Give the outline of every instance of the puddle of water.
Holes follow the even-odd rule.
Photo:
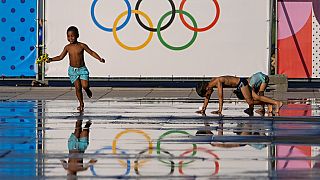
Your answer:
[[[319,100],[315,99],[297,100],[290,100],[281,110],[279,116],[269,115],[261,116],[257,114],[251,117],[247,116],[243,111],[247,106],[244,102],[228,101],[224,107],[224,116],[218,116],[210,114],[203,116],[194,113],[203,102],[178,100],[128,100],[110,99],[105,101],[87,102],[85,111],[81,114],[75,110],[77,105],[75,101],[54,100],[50,101],[0,101],[0,179],[17,176],[25,178],[32,177],[61,179],[67,176],[76,176],[86,178],[134,178],[161,179],[176,178],[187,179],[191,178],[204,179],[213,177],[230,178],[272,178],[283,177],[320,178],[317,172],[320,167],[320,141]],[[213,110],[217,109],[217,104],[213,103],[207,108]]]

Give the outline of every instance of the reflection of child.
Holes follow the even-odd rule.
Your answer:
[[[70,43],[71,44],[66,45],[60,55],[52,58],[48,58],[50,59],[46,61],[49,63],[53,61],[59,61],[63,59],[68,53],[69,55],[69,63],[70,65],[68,70],[68,74],[72,83],[73,83],[76,89],[76,95],[80,104],[78,108],[76,108],[80,111],[83,111],[84,105],[83,99],[82,88],[84,89],[90,99],[92,97],[92,93],[90,89],[89,82],[89,72],[86,66],[85,67],[84,55],[84,51],[85,51],[93,57],[99,60],[100,62],[105,63],[105,60],[98,55],[97,53],[92,50],[85,44],[77,41],[78,37],[79,37],[79,33],[77,28],[73,26],[72,26],[67,29],[67,38]]]
[[[261,132],[256,132],[256,130],[253,126],[252,124],[244,124],[242,123],[237,125],[237,128],[234,129],[234,133],[241,136],[249,136],[253,135],[260,136],[265,136],[265,133]],[[242,147],[248,145],[256,149],[260,150],[268,146],[264,144],[256,144],[236,143],[230,143],[216,142],[212,142],[211,140],[210,144],[211,146],[223,148],[227,148]],[[212,136],[212,139],[214,139],[214,134],[209,130],[209,126],[207,124],[206,127],[204,130],[199,130],[196,132],[196,136]],[[216,135],[220,136],[223,136],[223,123],[219,123],[219,125],[217,128],[218,134]]]
[[[68,171],[68,176],[76,176],[78,171],[83,171],[87,170],[90,166],[97,162],[97,160],[92,159],[87,163],[83,163],[83,155],[89,144],[89,128],[91,124],[91,121],[87,121],[85,126],[82,131],[82,120],[77,120],[75,129],[74,133],[71,134],[68,140],[69,159],[67,163],[65,160],[61,160],[64,169]]]

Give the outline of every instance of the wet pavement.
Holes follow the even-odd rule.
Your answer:
[[[320,157],[320,100],[319,91],[305,92],[289,92],[285,94],[267,93],[268,96],[281,98],[285,103],[279,114],[267,114],[261,115],[256,113],[250,117],[242,111],[248,106],[227,92],[222,116],[210,114],[210,111],[216,110],[218,106],[215,94],[208,108],[207,116],[194,113],[204,101],[195,94],[194,89],[129,89],[93,88],[94,95],[92,99],[85,98],[85,109],[83,113],[79,113],[76,109],[77,105],[73,88],[41,88],[37,89],[21,88],[17,89],[9,88],[1,88],[0,108],[0,179],[24,178],[31,179],[64,179],[68,178],[93,179],[113,178],[118,179],[229,179],[274,179],[278,178],[297,179],[319,179]]]

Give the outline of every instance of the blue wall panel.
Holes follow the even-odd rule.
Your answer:
[[[36,18],[37,20],[37,0],[0,0],[0,76],[11,77],[18,77],[35,76],[36,74],[35,70],[36,46],[36,42],[37,34],[36,29],[37,23]]]

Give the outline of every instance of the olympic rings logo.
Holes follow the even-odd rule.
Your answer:
[[[217,23],[219,19],[220,15],[220,8],[219,4],[217,0],[211,0],[214,4],[216,13],[214,18],[210,24],[204,27],[198,27],[196,21],[191,14],[183,10],[185,4],[187,0],[182,0],[177,11],[173,0],[168,0],[171,6],[171,10],[164,14],[160,19],[155,28],[149,16],[138,8],[143,0],[138,0],[133,11],[129,0],[124,0],[127,7],[127,10],[121,13],[115,20],[112,27],[106,27],[101,24],[96,18],[95,14],[95,10],[98,0],[94,0],[91,6],[91,16],[92,20],[97,27],[104,31],[108,32],[112,32],[114,38],[117,44],[121,47],[127,50],[139,50],[147,46],[152,39],[154,31],[157,33],[158,38],[162,45],[171,50],[177,51],[186,49],[192,45],[195,41],[197,37],[198,32],[203,32],[208,30],[214,27]],[[179,14],[180,19],[184,26],[190,30],[194,32],[191,40],[184,45],[178,46],[173,46],[168,44],[162,37],[161,32],[169,27],[173,22],[175,18],[175,14]],[[131,18],[131,14],[135,14],[136,19],[138,23],[141,27],[149,32],[147,40],[140,45],[136,46],[129,46],[124,44],[117,35],[117,31],[121,30],[127,25]],[[185,16],[191,19],[192,25],[188,24],[186,20],[185,21]],[[141,21],[140,16],[147,20],[148,26]],[[169,21],[164,25],[162,25],[163,22],[169,15],[170,17]],[[124,22],[120,25],[118,25],[119,21],[126,15]]]
[[[155,148],[157,154],[157,158],[160,162],[165,164],[170,167],[168,175],[172,175],[174,172],[176,166],[180,175],[185,175],[183,168],[194,162],[196,159],[195,155],[199,152],[207,154],[213,158],[213,171],[211,175],[217,175],[220,169],[220,165],[218,161],[220,157],[212,151],[203,147],[199,147],[194,143],[192,144],[192,148],[187,149],[175,158],[175,156],[168,151],[163,149],[160,147],[161,143],[164,139],[170,135],[176,134],[180,134],[188,136],[192,136],[188,132],[180,130],[171,130],[166,132],[159,136],[157,140],[157,146],[153,147],[151,138],[148,134],[141,130],[131,129],[126,129],[116,135],[112,143],[112,146],[107,146],[100,149],[95,152],[96,155],[101,154],[101,152],[107,150],[112,152],[112,154],[117,155],[126,156],[123,158],[119,157],[118,161],[121,166],[125,168],[125,172],[121,175],[121,177],[129,175],[132,167],[137,175],[141,175],[139,169],[147,162],[153,159],[152,153]],[[146,139],[147,143],[147,147],[137,154],[134,158],[134,163],[131,163],[129,153],[126,152],[126,150],[118,148],[117,143],[122,136],[131,133],[141,135]],[[90,166],[90,170],[95,177],[101,174],[93,167],[95,166]],[[188,162],[184,162],[185,156],[190,154],[188,159],[192,158]],[[173,161],[174,159],[181,159],[177,164]]]

